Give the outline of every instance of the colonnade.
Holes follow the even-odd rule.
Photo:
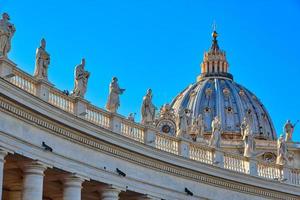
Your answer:
[[[22,170],[21,189],[13,190],[9,189],[5,191],[5,195],[3,194],[5,189],[4,187],[5,167],[6,157],[9,153],[3,150],[0,150],[0,188],[2,188],[0,191],[0,196],[2,200],[75,200],[90,199],[87,197],[83,198],[82,195],[83,183],[90,180],[73,173],[65,173],[61,174],[60,179],[62,183],[62,194],[55,196],[57,194],[53,194],[53,197],[44,197],[44,189],[50,186],[44,184],[45,182],[45,170],[52,170],[52,167],[42,162],[35,160],[30,160],[22,161],[20,172]],[[125,193],[127,189],[124,189],[105,184],[106,183],[99,183],[99,193],[98,200],[119,200],[121,192]],[[143,193],[133,197],[132,200],[149,200],[154,198],[147,197]],[[93,200],[96,198],[91,198]]]

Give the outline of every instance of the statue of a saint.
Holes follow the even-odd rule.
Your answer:
[[[248,122],[246,117],[245,117],[241,125],[241,133],[243,138],[244,144],[244,156],[247,157],[252,157],[253,154],[255,150],[255,142],[253,132],[251,126],[252,125]]]
[[[142,106],[141,108],[142,120],[142,124],[153,124],[154,120],[156,107],[153,105],[152,100],[152,90],[148,88],[147,93],[143,98]]]
[[[177,132],[177,136],[180,136],[187,137],[187,133],[188,134],[191,122],[191,118],[190,115],[191,111],[188,109],[180,108],[178,112],[178,115],[176,121]]]
[[[89,79],[90,73],[87,71],[85,71],[85,59],[83,58],[80,64],[75,67],[75,84],[74,88],[73,93],[74,96],[84,98],[85,92],[86,94],[87,87],[88,77]]]
[[[35,66],[34,77],[41,79],[48,80],[48,66],[50,63],[50,56],[46,50],[46,42],[44,38],[41,41],[41,45],[36,51],[36,59]]]
[[[0,21],[0,57],[7,57],[7,55],[11,48],[11,40],[16,30],[14,26],[14,25],[9,22],[10,18],[8,14],[7,13],[3,13],[2,15],[2,19]]]
[[[294,129],[294,125],[290,122],[292,121],[288,120],[287,121],[284,126],[285,139],[287,143],[288,142],[292,140],[292,136]]]
[[[193,136],[194,140],[199,141],[201,141],[203,137],[205,125],[204,120],[201,114],[199,114],[199,116],[195,118],[194,117],[193,123],[191,129],[191,133]]]
[[[279,165],[285,165],[285,164],[287,160],[287,145],[283,136],[284,135],[281,135],[277,142],[277,155],[276,164]]]
[[[213,120],[211,125],[212,129],[212,132],[211,137],[209,142],[209,146],[213,147],[214,148],[220,148],[221,144],[221,122],[219,117],[217,115]]]
[[[118,108],[120,105],[119,95],[122,94],[125,90],[126,89],[121,89],[118,84],[118,80],[117,77],[113,77],[112,82],[110,84],[109,89],[109,93],[108,100],[106,105],[106,109],[111,112],[116,113]]]

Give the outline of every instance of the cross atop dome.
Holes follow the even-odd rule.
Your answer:
[[[224,78],[233,79],[233,77],[228,71],[229,65],[226,58],[226,53],[219,48],[217,37],[218,37],[218,34],[216,30],[216,26],[214,23],[213,28],[212,36],[213,38],[211,47],[209,51],[204,53],[204,57],[202,62],[201,65],[201,74],[202,75],[198,76],[197,81],[199,81],[205,78],[210,77],[217,77]]]

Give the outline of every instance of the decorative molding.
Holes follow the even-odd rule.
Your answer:
[[[241,183],[209,175],[189,169],[176,166],[170,164],[156,159],[150,158],[117,146],[110,144],[76,130],[69,128],[42,115],[20,105],[16,103],[0,94],[0,110],[40,128],[46,129],[49,132],[56,135],[96,150],[142,166],[183,178],[189,179],[210,185],[243,193],[246,193],[272,199],[296,200],[300,197],[286,193],[285,193]]]

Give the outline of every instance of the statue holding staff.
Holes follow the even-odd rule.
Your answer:
[[[147,90],[147,94],[144,96],[142,105],[141,109],[142,119],[142,124],[152,124],[154,121],[156,107],[153,105],[152,100],[152,91],[153,90],[149,89]]]

